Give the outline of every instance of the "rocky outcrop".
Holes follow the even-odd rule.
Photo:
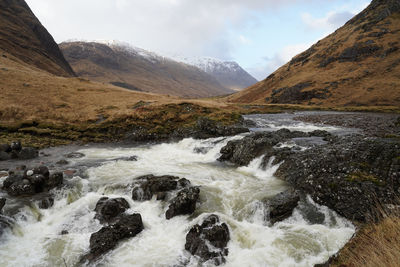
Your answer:
[[[230,239],[230,234],[228,226],[224,223],[220,223],[220,218],[216,215],[211,215],[204,219],[201,225],[196,224],[191,228],[186,237],[185,249],[193,255],[200,257],[202,261],[207,261],[212,260],[215,265],[219,265],[225,263],[225,258],[228,254],[228,250],[227,245]]]
[[[378,206],[384,207],[389,204],[397,204],[400,187],[400,142],[395,139],[365,138],[355,136],[339,139],[328,144],[314,147],[288,156],[278,169],[276,175],[288,182],[295,188],[311,196],[315,202],[329,207],[350,220],[363,221],[374,219],[374,212]]]
[[[21,142],[17,141],[10,143],[10,145],[6,144],[1,144],[0,147],[0,161],[4,160],[17,159],[23,160],[32,159],[38,157],[38,152],[39,151],[34,148],[28,147],[22,147]]]
[[[113,221],[116,217],[123,213],[128,209],[130,208],[130,206],[128,202],[123,198],[118,198],[110,199],[107,197],[102,197],[97,203],[95,209],[96,214],[94,219],[98,219],[101,223],[109,223]]]
[[[140,214],[133,214],[129,215],[123,214],[117,217],[114,223],[111,224],[102,228],[97,232],[93,233],[90,238],[90,252],[82,258],[81,263],[88,261],[93,261],[103,254],[111,250],[116,247],[118,243],[122,240],[133,237],[140,233],[144,228],[141,216]]]
[[[198,201],[200,193],[200,189],[197,187],[190,187],[182,190],[178,192],[177,196],[170,201],[170,204],[167,211],[166,212],[166,219],[170,219],[176,216],[181,215],[188,215],[192,214],[195,210],[197,201]]]
[[[299,193],[291,189],[278,194],[271,199],[265,200],[265,204],[267,209],[266,220],[273,224],[279,221],[281,221],[291,216],[293,211],[297,206],[300,199]]]
[[[286,129],[282,129],[275,132],[260,132],[254,133],[240,140],[231,141],[224,147],[220,151],[221,155],[218,161],[228,161],[237,165],[242,166],[248,165],[255,158],[265,154],[270,153],[274,154],[274,146],[278,145],[279,143],[284,142],[293,138],[305,137],[309,137],[313,136],[318,137],[328,137],[331,135],[327,132],[323,131],[316,131],[309,133],[294,131],[292,132]]]
[[[39,193],[47,191],[60,185],[63,183],[63,174],[58,172],[53,173],[51,174],[46,166],[41,166],[37,167],[32,170],[28,170],[24,167],[9,172],[9,176],[4,180],[3,184],[3,188],[9,195],[14,196],[30,196]]]

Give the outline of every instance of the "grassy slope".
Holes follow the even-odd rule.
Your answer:
[[[400,106],[400,32],[400,13],[395,13],[381,21],[371,24],[385,9],[385,5],[377,2],[396,2],[394,1],[375,1],[377,7],[368,9],[363,13],[364,17],[357,17],[329,36],[314,45],[308,50],[294,58],[263,81],[228,98],[229,101],[247,103],[265,103],[273,101],[272,95],[274,90],[286,87],[291,87],[301,83],[310,83],[310,86],[302,90],[304,92],[313,90],[325,92],[325,97],[299,100],[280,99],[279,103],[296,103],[329,106],[354,106],[358,105],[373,106]],[[334,61],[324,67],[319,65],[330,57],[337,58],[349,47],[353,47],[356,43],[371,48],[378,47],[377,51],[369,53],[368,51],[354,60],[347,59]]]

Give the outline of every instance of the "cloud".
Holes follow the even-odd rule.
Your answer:
[[[308,2],[314,0],[284,0],[280,1],[270,0],[185,0],[75,0],[63,1],[59,0],[26,0],[31,7],[58,42],[71,39],[86,39],[90,40],[107,39],[125,41],[140,47],[154,51],[180,53],[184,55],[198,55],[217,56],[221,58],[230,58],[232,46],[230,43],[234,37],[231,36],[233,29],[241,27],[247,21],[254,19],[254,12],[259,12],[296,2]],[[249,41],[243,36],[239,39],[243,44]],[[214,43],[214,49],[209,45]]]
[[[319,18],[314,18],[311,14],[307,13],[302,14],[302,20],[308,28],[312,29],[313,30],[318,29],[322,29],[329,32],[338,28],[342,26],[355,15],[355,14],[348,11],[339,12],[333,11],[334,12],[329,12],[325,17]]]
[[[295,56],[309,48],[311,44],[300,43],[300,44],[289,45],[282,48],[282,50],[275,54],[271,57],[264,57],[262,62],[260,62],[254,66],[248,69],[249,71],[256,79],[261,80],[265,79],[267,76],[275,71],[280,67],[288,62]]]

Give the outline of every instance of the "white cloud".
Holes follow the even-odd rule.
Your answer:
[[[179,53],[190,55],[206,55],[229,59],[232,47],[232,29],[240,28],[245,21],[253,20],[254,12],[260,12],[294,2],[308,2],[317,0],[284,0],[280,1],[270,0],[175,0],[80,0],[26,0],[34,12],[53,35],[58,42],[71,39],[109,39],[125,41],[152,51]],[[248,40],[243,36],[240,41],[245,44]],[[44,10],[43,6],[48,6]]]
[[[280,67],[285,64],[289,61],[295,56],[309,48],[312,44],[296,44],[294,45],[290,45],[283,47],[283,49],[271,57],[267,57],[263,59],[263,62],[259,62],[255,67],[249,68],[249,71],[256,79],[261,80],[265,79],[267,76],[275,71]]]

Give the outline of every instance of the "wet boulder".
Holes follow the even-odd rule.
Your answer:
[[[172,176],[161,176],[147,175],[135,179],[136,184],[132,192],[132,199],[136,201],[142,201],[151,200],[154,195],[156,195],[158,200],[164,200],[168,192],[173,191],[186,186],[191,183],[189,181],[183,178],[183,180],[178,177]]]
[[[54,204],[54,198],[52,197],[46,197],[41,200],[40,200],[38,205],[40,209],[47,209],[51,208]]]
[[[32,159],[38,157],[38,150],[34,148],[30,147],[25,147],[21,149],[17,155],[17,158],[21,160],[25,160]]]
[[[6,203],[6,199],[4,198],[0,198],[0,214],[2,214],[2,210]]]
[[[238,126],[225,126],[218,122],[205,117],[202,117],[197,120],[194,133],[193,132],[193,137],[195,138],[202,139],[206,139],[215,137],[226,136],[232,136],[237,135],[243,133],[249,132],[249,129],[244,127]]]
[[[67,157],[65,158],[76,159],[86,157],[84,156],[86,155],[80,152],[72,152],[70,153],[69,153],[63,156]]]
[[[287,129],[281,129],[274,132],[257,132],[249,135],[240,140],[229,141],[220,151],[221,155],[218,161],[227,161],[239,166],[246,166],[254,159],[265,154],[273,154],[278,150],[274,148],[279,144],[297,138],[320,137],[331,136],[327,131],[316,131],[308,133],[297,131],[291,131]]]
[[[95,219],[97,219],[102,223],[108,222],[107,223],[111,222],[118,216],[123,213],[128,209],[130,208],[130,206],[128,202],[123,198],[118,198],[110,199],[107,197],[102,197],[97,203],[95,208],[96,216],[95,214]]]
[[[17,141],[13,141],[10,145],[6,144],[1,144],[0,147],[0,161],[3,160],[16,159],[25,160],[32,159],[38,157],[39,154],[37,149],[29,147],[22,147],[21,142]]]
[[[200,189],[197,187],[191,187],[183,189],[182,190],[178,192],[176,197],[171,200],[168,208],[166,212],[166,219],[170,219],[176,216],[181,215],[188,215],[192,214],[195,210],[197,201],[198,201],[200,193]]]
[[[210,215],[205,219],[201,225],[197,224],[192,227],[186,236],[185,249],[193,255],[200,257],[203,261],[207,261],[212,260],[215,265],[219,265],[225,263],[225,256],[227,256],[229,252],[227,246],[230,239],[230,234],[228,226],[224,223],[220,223],[219,217],[216,215]]]
[[[8,228],[9,230],[13,227],[14,223],[14,220],[11,218],[7,216],[0,214],[0,238]]]
[[[15,170],[9,172],[9,176],[4,180],[3,184],[3,188],[9,195],[14,196],[28,196],[47,191],[58,186],[62,184],[63,180],[63,176],[62,173],[54,173],[50,175],[48,168],[44,166],[40,166],[30,170],[26,170],[26,168],[18,168]]]
[[[294,210],[297,206],[300,200],[300,194],[294,190],[290,189],[290,190],[285,191],[278,194],[271,199],[265,200],[265,204],[267,209],[266,219],[273,224],[277,222],[281,221],[291,216]]]
[[[141,216],[140,214],[133,214],[131,215],[121,214],[114,223],[111,224],[102,228],[97,232],[93,233],[90,238],[90,253],[83,257],[82,261],[84,262],[88,260],[92,261],[100,256],[116,247],[121,240],[133,237],[140,233],[144,228]]]

